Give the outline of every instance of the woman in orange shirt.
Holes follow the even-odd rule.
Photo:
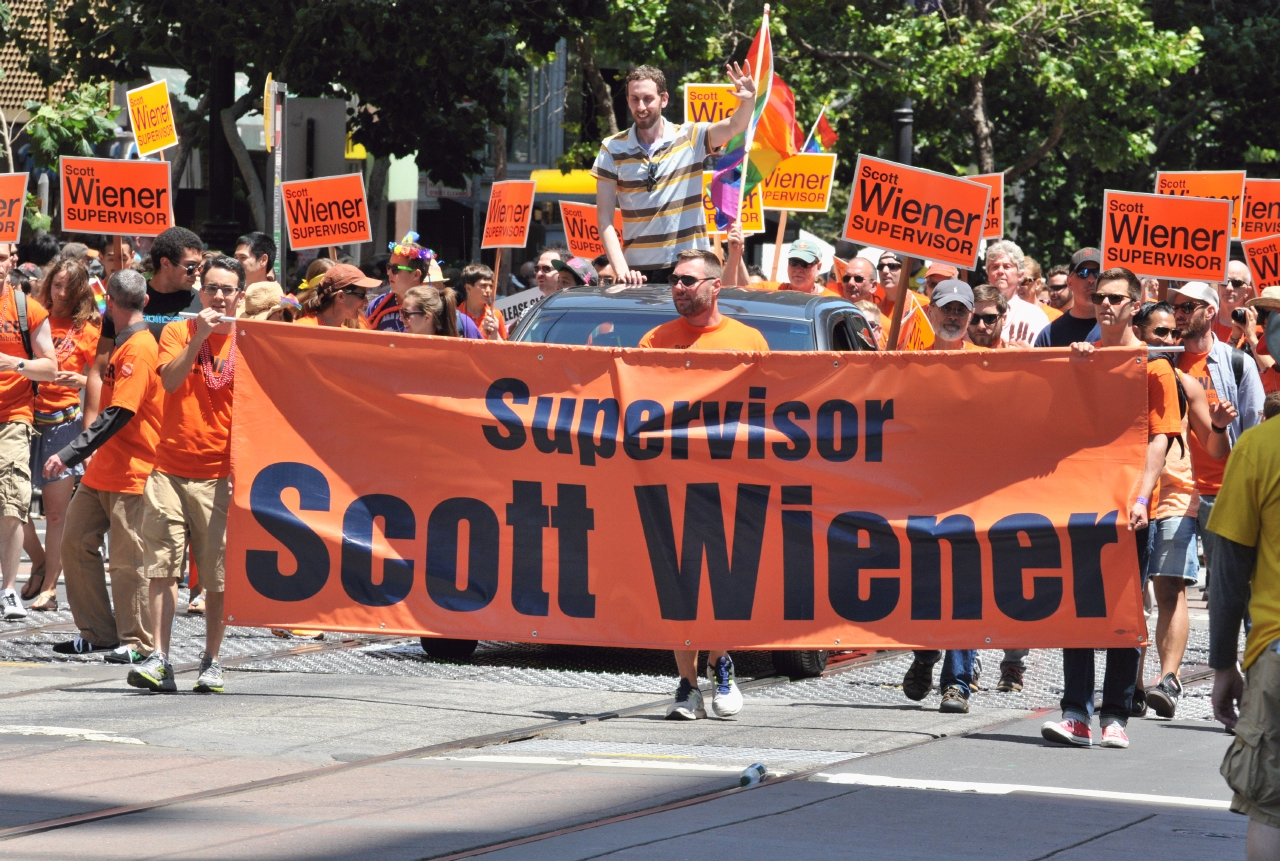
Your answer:
[[[57,356],[58,370],[54,381],[40,385],[34,404],[34,422],[37,433],[31,444],[31,478],[33,487],[42,489],[46,529],[43,570],[38,577],[35,565],[23,594],[35,599],[29,609],[37,611],[57,610],[56,586],[62,571],[60,551],[65,513],[76,483],[72,476],[83,475],[83,464],[68,470],[56,479],[45,479],[42,468],[45,461],[75,439],[84,428],[80,393],[86,387],[86,368],[94,361],[101,324],[87,270],[78,259],[64,259],[52,263],[32,298],[49,310],[50,329]],[[24,544],[34,561],[41,554],[39,540],[28,517]]]
[[[376,279],[369,278],[355,266],[348,264],[336,264],[325,272],[319,285],[311,289],[301,303],[305,316],[295,322],[299,324],[359,329],[365,327],[362,323],[363,312],[368,303],[368,291],[381,285]]]

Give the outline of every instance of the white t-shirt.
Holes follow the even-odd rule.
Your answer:
[[[1037,305],[1026,301],[1016,295],[1008,300],[1008,309],[1003,331],[1007,336],[1016,331],[1018,324],[1024,322],[1031,328],[1026,340],[1034,341],[1039,332],[1049,324],[1049,320],[1047,316]]]

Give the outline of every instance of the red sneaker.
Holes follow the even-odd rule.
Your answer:
[[[1100,746],[1106,748],[1117,748],[1124,749],[1129,746],[1129,742],[1124,726],[1119,723],[1110,723],[1102,728],[1102,738]]]
[[[1047,722],[1042,727],[1042,738],[1052,742],[1071,745],[1088,747],[1092,745],[1092,735],[1090,725],[1073,717],[1067,717],[1059,722]]]

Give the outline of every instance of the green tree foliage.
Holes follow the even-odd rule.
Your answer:
[[[29,100],[24,107],[31,117],[25,127],[31,146],[36,166],[56,170],[60,156],[92,157],[98,144],[113,139],[118,128],[115,121],[121,107],[111,105],[111,84],[103,82],[95,84],[83,84],[52,104]]]

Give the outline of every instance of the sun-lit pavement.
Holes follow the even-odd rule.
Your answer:
[[[326,636],[323,642],[275,637],[267,630],[232,628],[227,641],[228,692],[213,696],[190,693],[194,673],[179,674],[179,695],[152,696],[124,685],[125,670],[90,658],[53,661],[49,647],[70,633],[36,629],[71,621],[65,611],[0,626],[0,755],[4,763],[0,830],[119,808],[123,814],[0,841],[0,858],[424,859],[492,848],[491,858],[685,858],[726,851],[758,857],[1055,859],[1129,857],[1138,852],[1165,859],[1243,856],[1244,819],[1225,811],[1229,795],[1216,769],[1229,739],[1208,716],[1207,683],[1190,686],[1177,720],[1132,720],[1129,751],[1065,749],[1042,742],[1038,726],[1053,715],[1062,684],[1058,653],[1033,651],[1024,693],[995,693],[1000,652],[983,652],[984,674],[968,715],[940,716],[936,690],[922,705],[908,702],[897,687],[910,658],[899,654],[802,682],[775,679],[767,653],[736,655],[748,703],[738,719],[674,723],[661,719],[675,673],[670,656],[663,652],[485,643],[469,664],[440,663],[427,658],[417,641]],[[173,657],[179,668],[199,657],[202,621],[180,615]],[[1202,671],[1207,642],[1203,610],[1197,610],[1185,672]],[[772,772],[763,785],[738,791],[739,774],[757,761]]]

